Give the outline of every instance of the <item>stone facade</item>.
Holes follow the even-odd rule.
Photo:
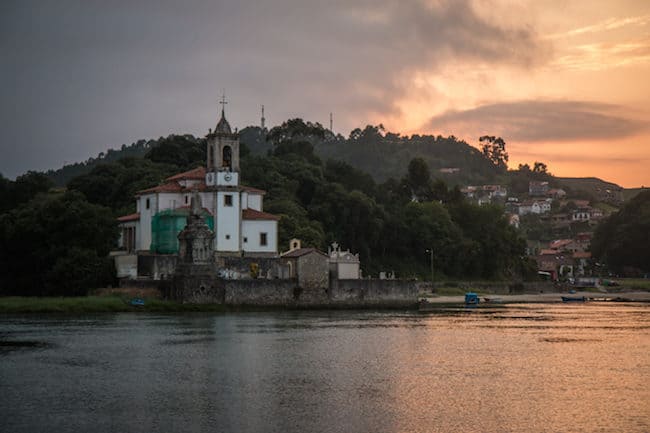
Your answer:
[[[327,288],[329,284],[329,270],[328,257],[325,253],[313,248],[297,248],[285,253],[281,255],[282,276],[286,278],[297,278],[299,287],[306,290]]]
[[[206,272],[199,272],[195,275],[186,275],[181,279],[175,280],[173,285],[164,285],[163,296],[183,303],[216,304],[235,306],[302,308],[415,308],[417,304],[418,288],[415,281],[393,280],[342,280],[334,282],[330,288],[304,289],[299,286],[297,279],[247,280],[204,279]]]

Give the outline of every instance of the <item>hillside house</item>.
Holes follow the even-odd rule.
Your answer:
[[[546,196],[549,190],[549,183],[546,181],[529,181],[529,196]]]

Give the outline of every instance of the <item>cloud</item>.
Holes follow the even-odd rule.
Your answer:
[[[615,30],[631,26],[644,26],[650,23],[650,15],[640,15],[621,18],[617,18],[613,17],[595,24],[590,25],[577,28],[564,32],[549,35],[545,38],[552,39],[556,39],[577,36],[592,33],[599,33],[607,31]]]
[[[484,105],[464,111],[449,111],[431,118],[422,129],[433,131],[466,131],[477,136],[484,134],[498,135],[507,140],[528,142],[547,141],[566,141],[618,139],[634,135],[647,129],[647,121],[637,120],[620,114],[625,108],[614,105],[595,102],[573,101],[517,101]]]
[[[613,43],[597,43],[577,45],[569,48],[567,54],[560,56],[551,63],[552,66],[557,66],[561,68],[577,70],[588,70],[595,71],[608,69],[615,67],[650,64],[650,38],[642,40],[632,40]]]
[[[0,171],[11,176],[30,168],[43,169],[97,154],[101,150],[139,139],[176,132],[203,133],[216,122],[220,89],[225,88],[230,100],[227,111],[232,124],[242,126],[256,123],[260,104],[265,104],[268,123],[275,124],[294,116],[325,122],[329,112],[334,110],[338,131],[364,123],[369,113],[395,114],[398,109],[394,102],[404,95],[411,76],[421,71],[436,71],[450,59],[476,64],[505,64],[525,69],[545,58],[547,47],[530,27],[504,26],[479,14],[468,0],[407,1],[391,0],[335,0],[327,2],[300,0],[278,0],[270,2],[197,0],[184,2],[146,0],[135,2],[22,1],[5,4],[0,19],[0,48],[4,54],[0,59],[0,116],[6,123],[0,149],[3,154]]]

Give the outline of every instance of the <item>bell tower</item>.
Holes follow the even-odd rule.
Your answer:
[[[239,168],[239,138],[237,132],[233,133],[229,124],[225,116],[225,106],[227,103],[224,95],[220,103],[222,107],[221,117],[216,126],[214,132],[210,130],[207,136],[207,149],[206,182],[206,186],[238,186]]]

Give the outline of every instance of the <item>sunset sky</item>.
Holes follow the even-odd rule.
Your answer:
[[[42,170],[76,162],[142,138],[155,138],[173,133],[202,135],[215,126],[220,110],[218,102],[224,88],[229,102],[226,109],[232,125],[241,128],[259,122],[261,104],[265,104],[267,124],[272,126],[294,116],[328,125],[330,111],[334,113],[334,131],[347,136],[352,128],[381,123],[391,132],[455,135],[476,146],[480,135],[500,135],[506,140],[511,169],[523,162],[545,161],[553,174],[564,176],[595,176],[632,188],[650,183],[650,1],[539,0],[457,1],[357,0],[181,1],[6,1],[0,4],[0,58],[2,139],[0,143],[0,173],[11,178],[30,169]]]

